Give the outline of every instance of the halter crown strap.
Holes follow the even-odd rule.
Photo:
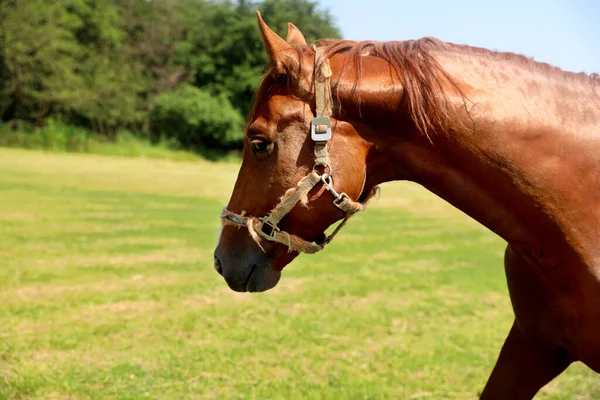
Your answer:
[[[320,47],[316,48],[315,61],[315,91],[316,113],[316,117],[329,117],[332,113],[332,98],[330,80],[332,73],[330,66],[329,61],[325,56],[325,48]]]

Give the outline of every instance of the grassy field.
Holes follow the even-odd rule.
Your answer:
[[[260,295],[233,294],[212,267],[212,254],[216,241],[221,207],[227,202],[238,168],[235,164],[136,159],[89,155],[56,154],[0,149],[0,399],[27,399],[474,399],[482,388],[513,319],[502,268],[503,241],[417,186],[407,183],[384,185],[381,198],[374,201],[368,211],[354,218],[324,253],[300,257],[287,268],[278,288]],[[600,378],[577,363],[538,395],[539,399],[600,399]]]

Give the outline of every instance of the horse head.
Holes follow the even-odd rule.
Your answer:
[[[263,291],[274,287],[280,279],[281,270],[302,251],[312,253],[321,249],[329,241],[324,232],[328,227],[362,209],[374,188],[366,185],[366,162],[369,146],[350,123],[334,118],[331,114],[333,102],[330,79],[333,70],[341,70],[343,66],[330,64],[327,55],[308,45],[302,33],[290,23],[286,41],[268,27],[258,13],[258,21],[265,48],[269,56],[270,66],[260,85],[249,117],[245,134],[242,165],[230,200],[222,215],[223,225],[214,257],[215,268],[224,277],[231,289],[238,291]]]

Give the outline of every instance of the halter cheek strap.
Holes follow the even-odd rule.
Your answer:
[[[241,214],[236,214],[224,208],[221,217],[226,223],[230,223],[247,228],[252,236],[261,248],[259,237],[286,245],[291,249],[299,252],[314,253],[322,250],[335,236],[341,229],[352,215],[365,209],[366,205],[353,200],[345,193],[338,193],[333,186],[332,171],[328,160],[327,144],[332,135],[330,115],[332,111],[332,100],[330,78],[332,74],[328,59],[324,59],[319,63],[324,55],[323,48],[316,48],[314,81],[315,87],[316,118],[311,121],[310,128],[311,139],[315,142],[315,163],[312,171],[299,182],[296,187],[288,191],[278,204],[265,217],[254,217]],[[344,212],[345,216],[343,220],[327,238],[322,243],[309,242],[297,236],[281,230],[278,225],[283,218],[300,202],[305,200],[312,189],[319,183],[323,184],[326,190],[334,196],[333,204]],[[330,172],[321,174],[316,167],[322,167]]]

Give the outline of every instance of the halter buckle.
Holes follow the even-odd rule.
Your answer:
[[[310,131],[311,129],[311,139],[316,142],[321,142],[328,141],[332,137],[331,122],[330,117],[318,117],[312,119],[310,124],[311,126]],[[322,132],[317,129],[317,126],[322,126],[326,126],[325,132]]]
[[[338,194],[336,198],[334,199],[333,204],[337,207],[341,209],[340,205],[346,198],[350,200],[350,198],[346,193],[342,192],[343,193]]]
[[[275,233],[279,231],[279,228],[274,224],[267,219],[267,217],[262,217],[264,218],[258,218],[261,223],[260,229],[260,233],[265,237],[269,239],[274,239],[275,235]]]

